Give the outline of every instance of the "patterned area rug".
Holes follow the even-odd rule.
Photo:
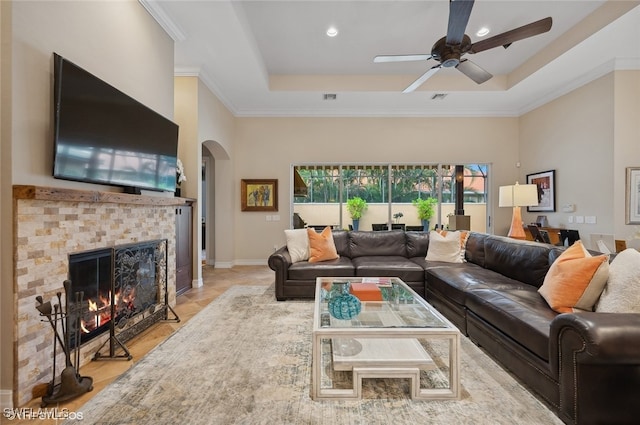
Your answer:
[[[314,401],[310,399],[312,302],[306,301],[276,302],[272,287],[240,286],[231,288],[200,312],[178,331],[79,409],[83,414],[82,424],[125,424],[148,425],[185,423],[192,424],[354,424],[510,424],[519,423],[542,424],[562,424],[560,420],[540,402],[466,338],[462,338],[461,363],[462,399],[454,401],[412,401],[407,392],[394,390],[396,380],[380,380],[358,401]]]

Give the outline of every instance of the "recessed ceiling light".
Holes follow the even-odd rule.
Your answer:
[[[481,37],[483,37],[489,34],[490,30],[488,27],[482,27],[477,31],[476,36]]]
[[[338,35],[338,29],[332,26],[328,28],[326,32],[327,36],[332,37],[334,37]]]

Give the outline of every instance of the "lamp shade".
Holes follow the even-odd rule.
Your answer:
[[[538,205],[538,192],[537,185],[533,184],[529,184],[519,185],[517,182],[515,185],[503,186],[499,187],[499,207],[533,206]]]

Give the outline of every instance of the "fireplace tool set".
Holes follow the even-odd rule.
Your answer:
[[[51,301],[43,302],[42,296],[36,296],[37,304],[36,308],[44,319],[41,321],[48,321],[54,331],[53,342],[53,377],[47,388],[47,394],[42,397],[41,407],[70,400],[92,390],[93,378],[85,376],[81,376],[78,372],[80,364],[80,330],[81,310],[84,296],[83,292],[70,293],[71,281],[65,280],[63,284],[65,289],[66,303],[63,307],[61,292],[56,292],[58,303],[53,305]],[[58,344],[65,355],[65,364],[58,381],[57,377],[56,360],[58,352]],[[71,336],[73,332],[75,347],[71,351]],[[75,302],[71,303],[71,313],[69,309],[70,301],[75,297]]]

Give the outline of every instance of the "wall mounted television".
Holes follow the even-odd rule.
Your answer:
[[[53,174],[55,178],[125,187],[127,193],[140,193],[140,189],[173,192],[176,187],[176,171],[178,136],[178,125],[54,52],[54,159]]]

